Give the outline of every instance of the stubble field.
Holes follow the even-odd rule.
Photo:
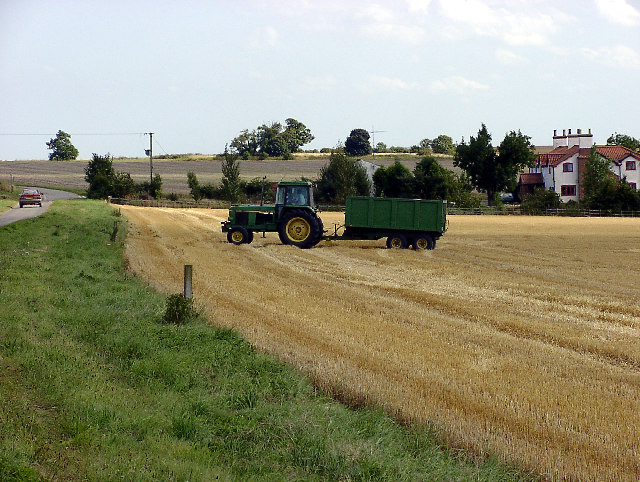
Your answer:
[[[219,228],[228,211],[121,207],[132,224],[126,249],[131,268],[164,293],[182,292],[183,264],[193,264],[195,301],[215,324],[236,328],[256,346],[298,366],[329,392],[354,404],[380,405],[401,421],[435,422],[450,443],[480,453],[495,453],[505,460],[550,479],[611,480],[636,480],[640,479],[640,328],[640,224],[635,219],[450,216],[450,227],[435,251],[386,250],[383,241],[322,243],[309,251],[281,245],[276,234],[256,235],[253,245],[231,246]],[[342,221],[341,213],[322,213],[326,228]]]

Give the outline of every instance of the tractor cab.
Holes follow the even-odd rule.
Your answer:
[[[283,181],[278,184],[276,196],[276,206],[286,206],[307,207],[314,208],[313,197],[312,186],[310,182],[290,181]]]
[[[280,219],[284,213],[291,208],[305,209],[316,213],[313,195],[312,183],[304,181],[283,181],[277,184],[275,207],[275,211],[276,219]]]

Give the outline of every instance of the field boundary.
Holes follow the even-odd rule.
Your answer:
[[[487,207],[475,208],[462,208],[449,206],[446,212],[450,215],[490,215],[523,216],[547,216],[570,217],[640,217],[640,211],[616,211],[585,209],[551,209],[528,212],[524,210],[519,206]],[[174,201],[162,199],[158,200],[111,198],[107,201],[113,204],[152,207],[185,208],[220,209],[229,209],[231,202],[219,200],[197,201]],[[344,212],[346,208],[342,205],[318,205],[319,211]]]
[[[541,210],[536,210],[532,212],[525,211],[521,206],[513,206],[491,207],[486,206],[478,208],[467,208],[453,207],[449,206],[447,212],[452,215],[503,215],[526,216],[548,216],[571,217],[640,217],[640,211],[615,211],[595,209],[580,209],[570,208],[572,209],[561,208]]]
[[[215,209],[228,209],[230,205],[229,201],[211,200],[205,202],[201,201],[176,201],[161,199],[134,199],[110,198],[106,201],[112,204],[148,207],[188,208]]]

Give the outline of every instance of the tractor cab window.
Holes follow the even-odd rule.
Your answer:
[[[309,205],[309,190],[307,186],[290,186],[287,191],[286,205],[296,205],[305,206]]]

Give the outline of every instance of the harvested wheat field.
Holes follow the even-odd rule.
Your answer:
[[[550,479],[640,480],[640,221],[636,219],[451,216],[449,229],[434,251],[386,250],[383,241],[322,243],[309,251],[281,245],[275,232],[256,237],[252,245],[229,245],[219,227],[227,210],[181,210],[121,207],[132,224],[126,248],[132,269],[166,294],[182,292],[183,264],[194,265],[194,299],[214,323],[236,328],[256,346],[300,367],[325,389],[341,399],[384,406],[389,413],[403,421],[431,421],[441,428],[449,443],[479,453],[494,453],[507,462]],[[326,228],[342,219],[342,214],[322,213]]]

